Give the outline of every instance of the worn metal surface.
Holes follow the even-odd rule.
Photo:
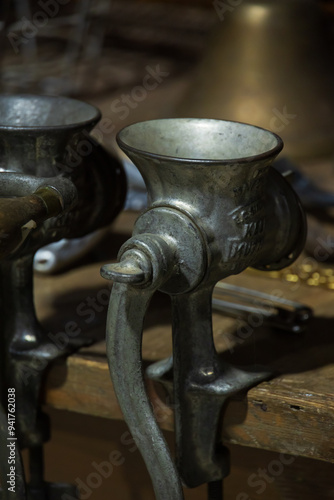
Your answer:
[[[29,448],[30,483],[26,493],[29,500],[56,500],[66,493],[74,498],[78,495],[73,486],[64,484],[47,484],[43,477],[43,443],[48,439],[50,432],[48,420],[40,409],[40,390],[45,371],[53,360],[66,355],[91,341],[71,335],[63,348],[50,340],[39,323],[35,313],[33,294],[33,272],[32,265],[34,252],[46,244],[64,237],[82,236],[109,223],[121,209],[125,196],[125,177],[121,165],[109,155],[89,137],[89,133],[100,117],[99,111],[93,106],[71,99],[56,97],[26,96],[1,96],[0,101],[0,197],[0,234],[4,242],[1,246],[0,279],[0,300],[2,314],[1,359],[1,380],[3,405],[8,387],[15,388],[16,398],[16,432],[19,448]],[[7,462],[7,449],[0,448],[1,471]],[[11,498],[11,493],[4,487],[1,499]],[[18,471],[18,482],[24,483],[23,471]],[[22,493],[18,499],[22,500],[27,497]]]
[[[0,258],[3,258],[15,252],[19,249],[30,232],[43,222],[51,217],[55,217],[59,215],[63,212],[64,208],[63,200],[61,194],[53,187],[45,186],[40,188],[32,194],[19,198],[0,198]]]
[[[312,309],[304,304],[281,297],[238,286],[234,286],[223,282],[218,282],[215,287],[213,294],[212,305],[214,310],[222,312],[224,315],[229,316],[247,321],[249,314],[256,314],[261,316],[264,325],[268,326],[274,329],[286,331],[293,333],[299,333],[304,331],[313,315]],[[225,296],[230,299],[234,298],[235,301],[221,299]]]
[[[182,489],[175,466],[168,451],[167,445],[156,421],[145,390],[145,385],[142,374],[141,357],[141,335],[138,335],[138,330],[142,330],[146,309],[155,290],[138,290],[123,283],[115,283],[113,291],[113,304],[108,313],[108,331],[113,330],[114,336],[107,336],[107,352],[114,385],[117,389],[118,398],[123,411],[127,416],[127,422],[134,438],[141,451],[146,464],[151,473],[154,488],[158,498],[165,500],[171,500],[182,498]],[[124,336],[125,331],[127,339],[126,343]]]
[[[291,181],[290,180],[292,186],[298,195],[305,210],[307,211],[311,211],[315,209],[326,209],[334,206],[334,193],[330,190],[330,186],[326,186],[326,190],[317,185],[311,177],[304,172],[294,163],[286,158],[280,158],[275,162],[274,166],[283,176],[286,172],[290,175]]]
[[[193,487],[205,482],[212,483],[209,492],[220,491],[216,483],[229,473],[228,452],[217,439],[217,428],[225,399],[239,390],[248,388],[269,376],[269,372],[258,367],[242,370],[219,362],[212,338],[211,313],[212,290],[217,281],[231,274],[237,274],[250,265],[268,269],[279,269],[295,259],[305,240],[305,219],[298,200],[288,183],[269,166],[283,146],[280,138],[262,129],[240,123],[197,119],[168,119],[138,123],[125,128],[118,136],[119,144],[141,172],[147,186],[150,206],[136,221],[132,238],[119,250],[120,263],[102,267],[102,276],[115,281],[109,307],[107,327],[107,354],[114,387],[125,417],[144,457],[151,475],[157,500],[180,500],[183,496],[178,476],[166,454],[166,448],[155,422],[152,410],[145,394],[141,363],[141,342],[143,318],[151,295],[158,289],[171,295],[173,311],[174,395],[178,471],[184,483]],[[172,366],[170,360],[150,368],[150,373],[156,380],[168,376]]]

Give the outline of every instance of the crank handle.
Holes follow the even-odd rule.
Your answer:
[[[152,296],[157,289],[168,277],[173,253],[163,239],[154,235],[140,235],[139,239],[133,238],[124,244],[120,251],[120,262],[103,266],[101,273],[103,277],[114,281],[110,301],[107,320],[107,357],[115,391],[126,421],[137,445],[141,452],[151,476],[157,500],[183,500],[182,489],[176,468],[171,457],[166,443],[157,423],[146,391],[142,368],[141,346],[145,314]]]
[[[16,251],[23,243],[31,231],[35,229],[48,219],[60,215],[65,209],[64,199],[60,192],[52,186],[47,185],[38,188],[35,192],[27,196],[12,198],[0,198],[0,258],[6,257]]]

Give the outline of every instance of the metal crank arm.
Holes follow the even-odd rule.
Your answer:
[[[183,500],[183,493],[177,471],[169,452],[168,447],[156,421],[146,391],[142,368],[142,357],[141,352],[143,325],[145,314],[151,298],[155,290],[141,290],[131,284],[139,281],[145,276],[140,268],[135,269],[123,263],[123,268],[114,266],[104,266],[102,276],[122,281],[122,283],[114,283],[111,294],[107,320],[107,354],[110,371],[115,391],[125,419],[148,468],[157,500]]]

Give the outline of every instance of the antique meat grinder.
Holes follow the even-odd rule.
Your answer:
[[[23,96],[0,96],[0,263],[1,289],[0,296],[1,318],[1,369],[2,409],[0,413],[0,480],[2,488],[0,499],[60,500],[66,494],[77,499],[76,489],[71,485],[46,483],[43,478],[43,443],[49,438],[49,424],[40,407],[40,388],[45,371],[52,361],[71,352],[87,343],[87,339],[71,336],[67,348],[62,350],[50,340],[37,320],[34,307],[32,263],[35,251],[46,244],[67,237],[80,237],[110,223],[122,208],[126,190],[125,177],[122,167],[91,139],[89,133],[100,119],[100,112],[93,106],[68,98],[23,95]],[[30,483],[27,487],[19,450],[24,448],[29,450]],[[8,489],[10,484],[9,458],[15,456],[15,491]],[[9,407],[8,401],[15,401],[15,418],[8,416],[13,406]]]
[[[147,121],[128,126],[118,134],[118,144],[139,169],[146,183],[150,206],[136,221],[132,237],[119,250],[119,263],[105,265],[101,272],[104,277],[114,281],[107,320],[107,354],[114,387],[126,421],[143,456],[152,479],[157,500],[179,500],[183,498],[182,483],[191,488],[207,482],[209,500],[222,499],[222,480],[229,472],[228,450],[218,439],[222,407],[228,397],[268,377],[265,370],[253,367],[248,370],[234,367],[220,360],[215,348],[212,333],[211,312],[212,292],[217,281],[242,271],[248,266],[269,270],[279,269],[290,264],[300,254],[305,238],[305,219],[298,199],[286,180],[272,168],[271,164],[284,145],[277,135],[263,129],[241,123],[207,119],[190,119],[182,118]],[[151,366],[148,373],[150,377],[163,383],[173,378],[177,453],[175,466],[154,416],[146,391],[142,369],[141,348],[144,317],[152,295],[158,290],[170,294],[172,303],[173,360],[165,360]]]

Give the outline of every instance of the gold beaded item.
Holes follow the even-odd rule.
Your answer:
[[[334,290],[334,268],[322,267],[315,261],[305,263],[303,260],[300,264],[297,263],[289,267],[279,271],[271,271],[267,272],[248,269],[251,273],[261,274],[261,276],[279,279],[284,282],[291,283],[299,283],[314,287],[319,287],[330,290]]]

